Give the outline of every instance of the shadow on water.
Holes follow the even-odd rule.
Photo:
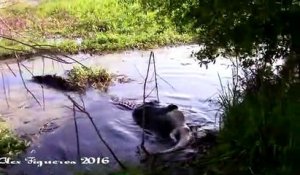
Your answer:
[[[71,174],[75,169],[59,165],[45,165],[39,167],[25,163],[24,158],[34,157],[38,160],[50,160],[77,161],[76,137],[72,110],[66,107],[72,107],[71,103],[62,92],[46,87],[42,89],[40,85],[32,82],[30,73],[23,69],[23,75],[27,85],[40,101],[45,97],[45,110],[27,93],[22,84],[20,76],[15,77],[6,67],[2,66],[9,106],[7,106],[4,95],[0,95],[0,113],[3,117],[19,135],[32,141],[32,145],[20,159],[23,160],[21,165],[16,165],[9,168],[11,174],[21,174],[25,172],[29,174],[65,174]],[[142,102],[144,77],[150,51],[128,51],[120,53],[97,56],[92,56],[81,54],[73,56],[87,66],[101,66],[113,73],[126,75],[135,81],[127,83],[113,83],[106,94],[90,88],[82,97],[87,110],[91,115],[104,138],[121,161],[136,164],[140,162],[136,147],[141,143],[141,130],[134,122],[131,115],[131,111],[120,110],[110,102],[110,96],[116,96],[120,98],[134,99],[138,102]],[[176,104],[187,115],[187,122],[204,125],[208,128],[218,127],[215,119],[216,107],[208,103],[207,99],[216,97],[220,88],[218,72],[224,82],[231,80],[231,74],[230,61],[221,59],[215,65],[210,65],[208,69],[199,66],[195,58],[190,57],[191,53],[197,51],[200,47],[193,45],[187,46],[167,47],[154,50],[158,73],[161,78],[158,79],[160,100],[163,104]],[[110,162],[104,168],[112,168],[117,166],[110,153],[98,137],[88,118],[83,114],[78,112],[76,115],[79,131],[81,157],[109,157]],[[73,65],[63,65],[45,59],[44,67],[42,59],[34,59],[22,62],[32,71],[34,75],[51,74],[63,75],[66,70],[70,70]],[[148,134],[146,146],[150,151],[160,150],[171,147],[170,143],[158,139]],[[57,127],[49,132],[39,132],[41,127],[46,123],[54,123]],[[18,66],[11,62],[10,66],[17,75]],[[67,93],[74,97],[80,103],[82,102],[74,92]],[[147,93],[155,86],[152,82],[153,86],[147,86]],[[83,166],[79,169],[89,169],[89,166]],[[148,98],[155,99],[155,93]],[[5,94],[2,88],[0,93]]]

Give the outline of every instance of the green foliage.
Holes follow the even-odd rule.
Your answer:
[[[165,31],[165,32],[161,34],[157,34],[139,33],[139,35],[124,35],[108,33],[106,34],[98,34],[95,38],[87,40],[85,40],[82,44],[82,50],[90,51],[94,52],[109,51],[113,51],[123,49],[137,48],[140,49],[152,48],[169,44],[184,43],[193,39],[190,35],[176,35],[171,32],[167,31]]]
[[[205,169],[207,174],[264,174],[268,175],[277,174],[299,174],[298,164],[294,162],[299,162],[300,152],[298,145],[300,144],[299,134],[300,132],[300,113],[298,109],[300,108],[300,94],[299,92],[300,84],[296,83],[288,84],[265,69],[257,70],[255,74],[248,75],[247,80],[243,82],[245,88],[242,93],[233,92],[234,88],[225,89],[220,97],[220,102],[224,109],[222,118],[223,120],[223,125],[218,138],[218,144],[213,150],[205,161],[200,161],[201,168],[206,165]]]
[[[188,13],[191,8],[197,4],[197,0],[180,0],[176,1],[172,0],[167,0],[163,1],[159,0],[138,0],[146,10],[155,11],[159,14],[158,19],[158,20],[163,22],[165,20],[164,16],[168,16],[172,21],[176,25],[177,31],[184,33],[188,32],[195,32],[195,30],[193,24],[195,20],[187,18]]]
[[[245,61],[245,66],[251,66],[256,61],[260,61],[264,64],[271,63],[275,60],[282,57],[290,59],[291,55],[296,55],[298,60],[295,64],[300,63],[299,52],[300,54],[300,35],[298,31],[300,31],[299,19],[300,15],[300,6],[298,0],[294,1],[260,0],[255,1],[247,0],[223,1],[225,0],[199,0],[191,6],[188,6],[185,18],[195,20],[195,27],[201,28],[199,42],[205,46],[198,54],[199,59],[204,63],[215,60],[219,55],[228,56],[237,55],[241,60]],[[177,0],[174,7],[180,7],[190,0]],[[251,61],[253,57],[259,58],[257,60]]]
[[[59,49],[63,52],[74,54],[78,52],[79,48],[79,44],[75,43],[77,42],[73,40],[63,40],[63,41],[57,44],[56,44]]]
[[[104,69],[100,68],[95,68],[79,67],[75,67],[69,71],[68,74],[68,80],[72,85],[73,87],[77,87],[77,89],[85,89],[90,86],[97,89],[104,90],[104,91],[107,90],[108,87],[112,80],[112,78],[110,74]]]
[[[29,145],[29,143],[19,139],[19,138],[12,134],[5,125],[1,122],[0,125],[0,157],[7,156],[9,157],[18,155],[24,151]]]
[[[14,51],[16,51],[20,53],[25,53],[30,51],[30,48],[26,46],[16,42],[9,40],[4,40],[6,39],[1,40],[0,38],[0,61],[3,58],[5,58],[14,54]]]
[[[187,42],[191,41],[193,36],[193,32],[188,30],[180,31],[170,16],[164,15],[154,9],[145,9],[142,3],[137,0],[128,1],[120,0],[73,0],[71,4],[69,0],[44,0],[38,6],[30,7],[30,9],[17,6],[12,6],[14,10],[8,9],[3,10],[4,15],[2,19],[12,21],[14,25],[16,20],[22,22],[22,26],[15,25],[12,33],[4,28],[7,34],[19,39],[23,40],[25,36],[30,38],[29,42],[41,42],[53,44],[52,39],[57,37],[64,42],[53,43],[62,51],[72,53],[80,51],[111,51],[130,48],[151,48],[163,45],[176,43]],[[79,38],[83,39],[83,44],[76,45],[75,40]],[[23,33],[22,38],[15,36],[14,32]],[[182,29],[189,25],[180,25]],[[0,56],[3,54],[0,51]]]

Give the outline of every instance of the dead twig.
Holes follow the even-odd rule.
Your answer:
[[[55,46],[49,45],[33,44],[29,44],[25,42],[23,42],[17,39],[15,39],[11,37],[3,35],[0,35],[0,39],[1,38],[15,42],[30,48],[39,52],[36,53],[42,53],[38,55],[40,55],[49,59],[51,59],[55,61],[62,62],[68,64],[76,63],[86,68],[86,66],[84,65],[79,61],[63,53],[60,49]],[[6,49],[14,51],[23,52],[23,53],[26,52],[22,49],[9,48],[4,46],[0,45],[0,48]],[[65,58],[73,61],[74,62],[70,62],[66,61],[63,59],[61,58]],[[49,47],[50,48],[45,48],[45,47]],[[46,53],[48,54],[45,54]]]
[[[43,109],[45,112],[45,96],[44,91],[44,87],[41,83],[42,92],[43,104]]]
[[[153,64],[154,66],[155,83],[156,93],[158,103],[160,101],[159,98],[159,96],[158,88],[157,77],[156,65],[155,60],[154,53],[155,52],[151,51],[150,57],[152,53]]]
[[[167,81],[158,74],[157,73],[157,77],[158,77],[168,85],[174,90],[175,90],[175,87],[173,86]]]
[[[10,95],[10,86],[9,79],[7,79],[7,90],[8,94],[8,98],[9,100],[11,96]]]
[[[12,74],[16,77],[16,75],[9,65],[6,63],[5,63],[8,68]]]
[[[35,66],[34,65],[34,61],[32,61],[31,70],[32,68],[32,72],[34,75],[34,70]]]
[[[79,94],[80,99],[82,103],[84,110],[86,108],[85,103],[81,94]]]
[[[6,102],[8,108],[9,108],[8,97],[7,99],[6,89],[4,76],[2,71],[1,70],[2,81],[3,89]]]
[[[143,130],[142,136],[141,147],[143,151],[147,154],[149,154],[149,153],[145,147],[145,110],[143,110],[142,126]],[[143,86],[143,104],[145,104],[146,96],[146,87],[149,74],[150,67],[151,61],[151,53],[149,59],[148,64],[147,71]]]
[[[79,134],[78,127],[76,119],[76,113],[75,106],[73,103],[73,115],[75,130],[76,138],[77,152],[77,158],[78,162],[80,162],[81,152],[80,154],[80,149]]]
[[[89,113],[81,106],[71,97],[68,95],[67,94],[68,99],[72,102],[74,106],[88,117],[92,124],[96,132],[99,139],[100,139],[110,152],[121,168],[125,170],[126,169],[127,169],[123,163],[121,162],[113,151],[108,144],[104,139],[101,134],[99,130],[93,120],[93,119]]]
[[[35,76],[33,74],[29,69],[29,68],[22,63],[20,63],[22,67],[23,67],[32,75],[30,76]]]
[[[42,90],[42,94],[43,106],[43,110],[45,110],[45,100],[44,87],[41,83],[40,85]],[[33,72],[29,70],[29,68],[22,63],[20,63],[22,67],[23,67],[30,73],[32,77],[34,76]],[[43,65],[43,71],[44,69],[44,63]],[[44,73],[43,74],[44,76]]]
[[[148,94],[147,94],[145,98],[148,98],[156,88],[154,86]]]
[[[19,56],[15,53],[16,58],[19,71],[19,74],[22,81],[24,87],[27,91],[29,94],[30,92],[30,94],[41,107],[41,104],[35,96],[28,88],[26,85],[25,81],[23,77],[22,72],[19,61]]]
[[[135,63],[134,66],[137,72],[140,76],[141,78],[145,79],[145,78],[138,69]]]

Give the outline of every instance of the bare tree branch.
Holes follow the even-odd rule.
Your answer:
[[[149,153],[145,147],[145,112],[147,111],[143,110],[143,114],[142,125],[143,131],[142,136],[141,147],[145,153],[149,154]],[[146,96],[146,89],[147,81],[149,74],[150,67],[151,61],[151,53],[149,59],[148,64],[146,76],[144,81],[143,90],[143,104],[145,104]]]
[[[1,48],[8,50],[20,52],[24,52],[24,50],[22,49],[18,49],[2,46],[4,45],[0,45],[0,49]]]
[[[35,76],[33,74],[29,69],[29,68],[22,63],[19,64],[26,69],[31,75],[31,76]]]
[[[43,104],[43,109],[45,112],[45,96],[44,91],[44,87],[41,83],[42,92]]]
[[[71,97],[68,95],[67,94],[68,99],[72,102],[75,107],[81,111],[79,112],[81,112],[87,115],[87,116],[91,122],[97,134],[99,139],[100,139],[110,152],[119,165],[122,169],[127,169],[123,163],[121,162],[113,151],[108,144],[103,138],[99,130],[93,120],[93,119],[87,111],[81,106]]]
[[[148,98],[156,88],[157,87],[153,87],[149,93],[147,94],[145,98]]]
[[[173,86],[167,81],[158,74],[157,73],[157,77],[158,77],[168,85],[174,90],[175,90],[174,86]]]
[[[7,99],[6,89],[4,76],[2,71],[1,70],[2,81],[3,89],[6,102],[8,108],[9,108],[8,97]]]
[[[80,147],[79,134],[78,127],[76,119],[76,113],[75,106],[73,103],[73,115],[75,130],[76,138],[77,152],[77,159],[79,163],[80,161],[81,154],[80,151]]]
[[[41,106],[40,102],[38,100],[35,96],[28,88],[26,85],[26,84],[23,77],[22,72],[19,61],[19,57],[15,52],[16,60],[17,58],[17,63],[19,71],[19,75],[20,75],[24,88],[28,91],[27,92],[31,93],[30,94],[40,106]]]
[[[10,37],[9,36],[1,35],[0,34],[0,38],[1,38],[15,42],[28,47],[32,49],[37,51],[37,53],[41,53],[39,55],[56,61],[61,62],[68,64],[72,64],[73,63],[72,62],[68,62],[62,59],[63,58],[69,59],[70,60],[84,67],[87,67],[84,65],[79,61],[63,53],[60,49],[55,46],[50,45],[34,44],[32,45]],[[15,51],[22,52],[24,53],[25,51],[21,49],[10,48],[0,45],[0,47],[6,49]],[[45,48],[45,47],[49,47],[50,48]]]
[[[85,103],[81,94],[79,96],[82,103],[84,110],[86,108],[85,105]]]
[[[4,35],[0,35],[0,39],[1,38],[8,40],[13,41],[15,42],[23,45],[31,48],[33,48],[35,47],[29,44],[18,40],[11,37],[6,36]]]
[[[134,66],[136,70],[140,76],[141,78],[145,79],[145,78],[138,69],[135,63]]]
[[[158,102],[160,101],[159,98],[158,86],[157,79],[156,65],[155,61],[154,52],[152,51],[151,50],[153,62],[154,67],[155,81],[156,94]],[[150,55],[151,57],[151,54]]]
[[[16,75],[9,65],[6,63],[5,63],[8,68],[15,77],[16,77]]]

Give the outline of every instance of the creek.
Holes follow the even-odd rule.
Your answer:
[[[96,164],[89,166],[71,167],[64,165],[44,165],[40,167],[25,162],[24,158],[34,157],[38,160],[77,161],[76,135],[73,116],[72,104],[63,92],[47,87],[41,88],[41,86],[31,81],[32,75],[22,66],[22,74],[26,85],[40,102],[41,107],[25,89],[16,63],[10,63],[11,72],[5,64],[0,64],[4,79],[0,83],[0,92],[0,115],[19,136],[31,140],[31,145],[21,157],[22,163],[8,168],[10,174],[71,174],[75,171],[82,170],[90,170],[94,167],[99,168]],[[108,144],[121,161],[131,164],[138,164],[140,160],[137,152],[137,147],[141,141],[142,130],[134,122],[131,115],[131,111],[120,109],[110,102],[111,96],[131,100],[140,103],[143,98],[143,84],[146,73],[150,51],[140,51],[134,50],[111,54],[99,55],[80,54],[71,56],[86,66],[101,66],[112,73],[125,75],[134,81],[126,83],[116,82],[110,86],[107,92],[102,92],[90,88],[82,96],[86,109],[91,115],[97,127]],[[211,103],[209,99],[215,99],[221,91],[219,75],[223,85],[231,80],[232,72],[231,61],[219,58],[216,63],[207,67],[200,67],[196,58],[190,55],[200,49],[198,45],[185,45],[183,46],[165,47],[154,50],[158,79],[159,98],[162,104],[176,104],[185,114],[188,122],[210,129],[218,128],[218,121],[216,117],[218,107]],[[90,121],[85,114],[76,112],[81,157],[109,157],[109,164],[102,167],[107,169],[118,166],[108,150],[98,137]],[[71,69],[74,64],[66,64],[58,63],[48,59],[34,58],[22,62],[34,75],[51,74],[63,75],[66,71]],[[169,142],[147,135],[146,140],[146,147],[152,151],[165,149],[171,146]],[[39,132],[41,127],[50,121],[56,127],[49,132]],[[154,79],[151,68],[150,73],[150,80],[145,91],[150,92],[154,86]],[[81,100],[76,93],[68,92],[77,102],[81,104]],[[147,100],[156,99],[155,91]]]

